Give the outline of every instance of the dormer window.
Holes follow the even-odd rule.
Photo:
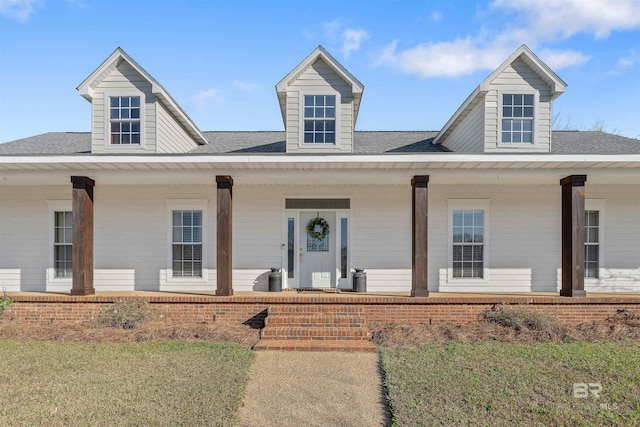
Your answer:
[[[140,96],[126,96],[122,97],[110,97],[110,143],[113,145],[140,145],[141,141],[140,104]]]
[[[336,95],[304,95],[304,143],[308,143],[335,144],[336,112]]]
[[[534,100],[534,94],[502,94],[502,143],[533,143]]]

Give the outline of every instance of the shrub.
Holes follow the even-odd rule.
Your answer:
[[[135,299],[133,300],[120,300],[108,306],[103,307],[97,317],[93,320],[92,325],[97,328],[111,328],[132,329],[144,322],[154,319],[156,315],[155,309],[151,307],[150,303],[141,299]]]
[[[560,327],[558,320],[548,314],[523,308],[524,307],[513,308],[506,305],[497,305],[485,312],[484,317],[485,321],[517,330],[527,329],[535,331],[558,330]]]
[[[3,289],[2,294],[0,298],[0,315],[2,315],[2,314],[7,307],[12,303],[12,301],[9,295],[6,291],[7,290]]]

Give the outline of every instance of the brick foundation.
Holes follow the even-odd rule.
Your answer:
[[[337,311],[346,306],[362,308],[367,322],[398,322],[409,323],[450,322],[460,324],[479,321],[483,312],[496,304],[525,305],[530,309],[537,310],[550,314],[565,324],[575,324],[588,321],[603,320],[616,314],[619,309],[631,310],[640,315],[640,296],[631,295],[621,296],[596,296],[585,298],[573,298],[546,296],[443,296],[423,298],[337,295],[307,296],[235,296],[225,297],[194,295],[141,297],[137,296],[93,296],[39,295],[20,294],[12,296],[14,302],[4,311],[2,321],[20,321],[34,323],[52,323],[62,321],[88,321],[97,315],[101,308],[119,300],[142,299],[149,301],[159,313],[178,322],[237,324],[247,324],[257,328],[263,328],[268,307],[288,306],[295,305],[301,314],[314,310],[321,304],[323,312],[329,313]]]

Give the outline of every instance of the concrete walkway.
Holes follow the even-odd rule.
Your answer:
[[[388,424],[386,408],[378,366],[378,357],[377,353],[269,351],[256,352],[256,360],[250,372],[243,405],[240,410],[240,426],[246,427],[263,426],[306,426],[354,426],[384,426]]]

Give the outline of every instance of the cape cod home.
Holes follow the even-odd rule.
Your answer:
[[[564,296],[584,296],[586,292],[640,292],[640,141],[600,132],[551,131],[553,101],[564,92],[567,84],[524,45],[481,82],[439,131],[409,132],[355,131],[365,86],[320,46],[275,85],[285,130],[272,132],[202,132],[159,82],[119,47],[77,87],[79,92],[91,105],[91,133],[49,133],[0,144],[0,287],[10,291],[62,292],[83,295],[99,290],[214,291],[219,295],[266,290],[270,268],[281,268],[284,288],[352,288],[352,269],[366,269],[368,291],[401,291],[424,297],[430,292],[558,292]]]

